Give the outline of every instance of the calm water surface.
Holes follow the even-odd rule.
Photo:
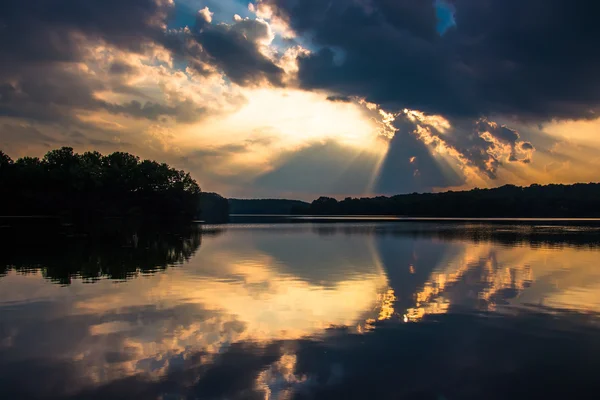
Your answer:
[[[422,222],[366,221],[343,223],[249,224],[203,227],[176,234],[152,234],[145,232],[106,239],[33,234],[25,239],[6,238],[0,256],[0,398],[191,399],[512,399],[588,397],[598,393],[600,386],[600,318],[600,223],[534,223]]]

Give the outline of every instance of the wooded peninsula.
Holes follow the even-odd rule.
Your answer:
[[[166,164],[142,159],[129,153],[119,152],[103,155],[96,151],[77,154],[69,146],[47,152],[44,158],[24,157],[14,161],[0,150],[0,216],[54,216],[75,223],[84,223],[107,218],[141,217],[156,220],[190,220],[200,217],[201,189],[189,173],[172,168]]]

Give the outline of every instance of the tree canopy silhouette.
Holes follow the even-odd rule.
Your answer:
[[[217,193],[211,193],[203,192],[200,197],[200,218],[207,223],[224,223],[228,222],[230,209],[228,200]]]
[[[24,157],[14,161],[7,155],[0,151],[0,186],[2,193],[0,200],[0,215],[13,216],[29,216],[34,215],[59,216],[76,221],[100,217],[142,216],[146,218],[176,218],[191,219],[196,217],[199,210],[200,188],[190,174],[155,161],[143,160],[129,153],[117,152],[105,156],[96,151],[77,154],[69,146],[47,152],[43,158]]]
[[[425,217],[600,217],[600,184],[591,183],[568,185],[553,184],[544,186],[535,184],[528,187],[508,185],[492,189],[475,189],[467,191],[417,194],[417,193],[386,197],[382,196],[370,198],[347,198],[341,201],[327,197],[321,197],[297,213],[320,215],[393,215]]]

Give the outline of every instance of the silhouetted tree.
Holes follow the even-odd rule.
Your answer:
[[[42,159],[27,157],[23,157],[14,162],[5,154],[0,151],[0,185],[3,195],[0,201],[0,215],[41,215],[62,216],[75,221],[86,221],[91,218],[106,217],[142,216],[146,218],[172,219],[176,218],[191,219],[197,217],[201,190],[190,174],[170,167],[166,164],[147,160],[140,161],[138,157],[127,153],[117,152],[104,156],[97,152],[87,152],[83,154],[77,154],[68,146],[48,152]]]
[[[215,193],[202,193],[200,197],[200,210],[201,208],[200,218],[207,223],[224,223],[229,221],[229,203],[227,199]]]
[[[311,207],[319,211],[319,214],[327,215],[328,214],[335,214],[339,213],[338,208],[338,203],[336,199],[328,197],[321,197],[311,203]]]
[[[13,160],[6,154],[2,151],[0,149],[0,168],[5,167],[3,166],[8,166],[13,164]]]

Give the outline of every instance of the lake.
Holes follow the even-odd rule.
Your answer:
[[[233,223],[229,225],[197,226],[171,233],[143,231],[112,236],[64,237],[33,229],[25,235],[4,235],[0,262],[0,399],[415,399],[514,399],[590,397],[598,394],[600,363],[600,221],[424,221],[366,220],[328,221],[320,220]]]

